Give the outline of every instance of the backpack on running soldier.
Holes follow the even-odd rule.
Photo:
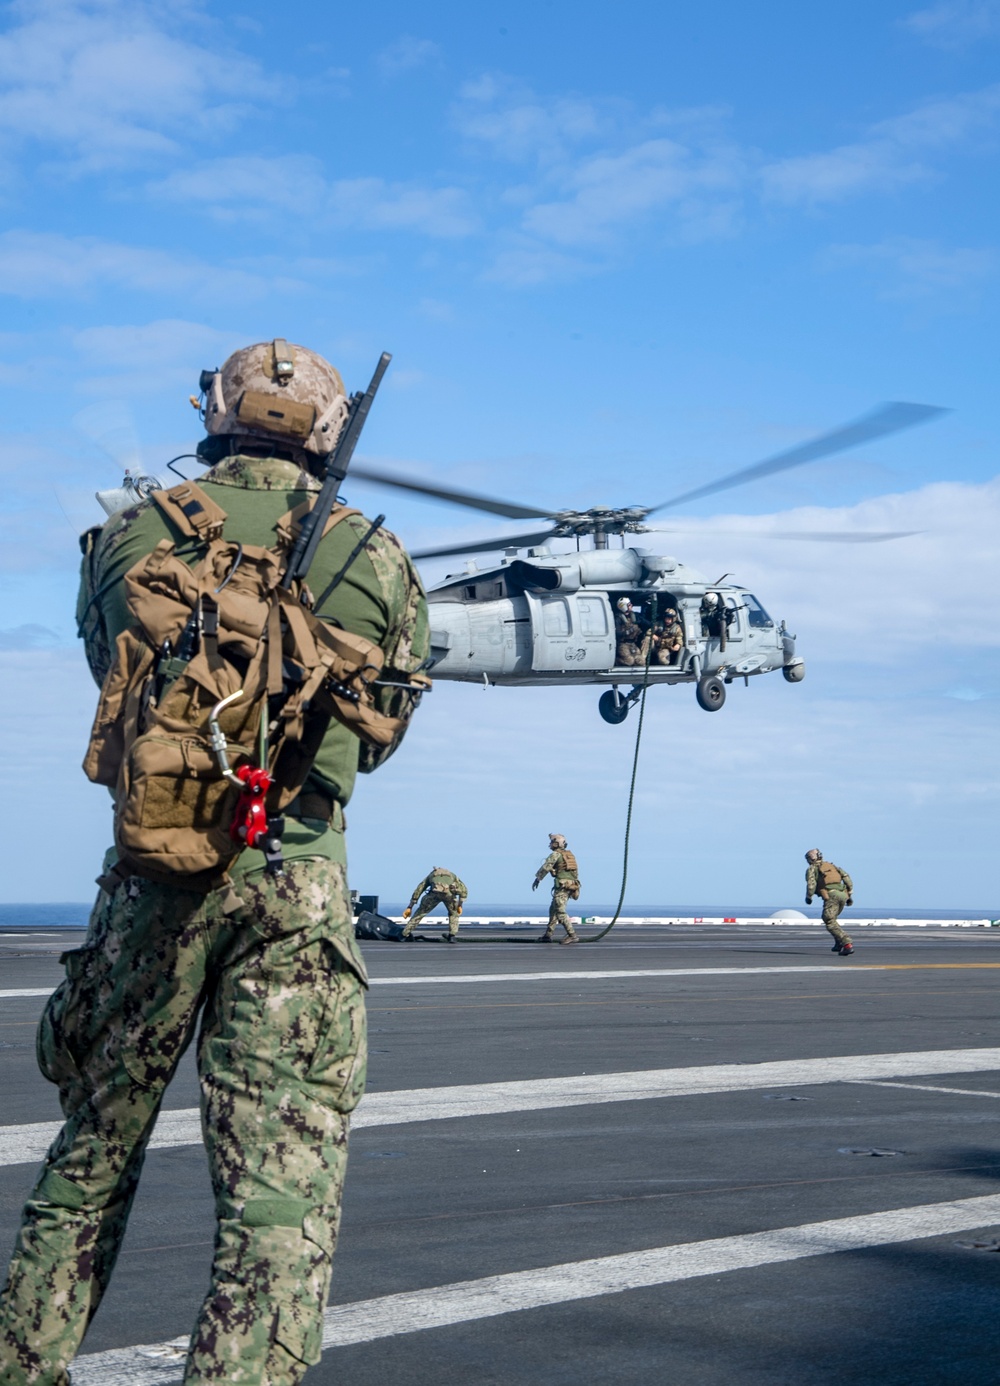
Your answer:
[[[287,558],[311,505],[307,502],[278,521],[275,549],[239,544],[224,538],[225,512],[192,482],[150,496],[174,525],[203,548],[199,561],[190,568],[166,539],[125,574],[127,604],[136,623],[119,636],[99,702],[84,767],[89,779],[114,789],[118,876],[133,874],[207,891],[219,885],[242,849],[258,846],[272,869],[280,869],[280,813],[301,791],[332,717],[363,740],[380,747],[389,745],[404,731],[405,719],[385,716],[375,708],[374,687],[382,671],[384,652],[369,640],[314,617],[304,580],[281,585]],[[431,680],[419,673],[406,676],[414,692],[409,712]],[[357,511],[337,506],[331,512],[322,533]]]
[[[577,860],[574,853],[567,848],[559,849],[561,861],[556,873],[557,884],[561,887],[565,885],[569,885],[568,898],[578,901],[580,894],[580,886]]]
[[[845,887],[843,876],[838,867],[828,861],[822,861],[818,863],[820,881],[823,887],[827,889]]]

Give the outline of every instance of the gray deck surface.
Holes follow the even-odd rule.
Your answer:
[[[354,1136],[331,1302],[351,1302],[456,1282],[629,1252],[1000,1193],[999,1101],[969,1093],[1000,1093],[1000,1071],[900,1079],[959,1092],[840,1082],[568,1106],[359,1129]],[[374,986],[370,995],[371,1092],[642,1070],[998,1046],[999,935],[983,931],[865,930],[856,937],[856,956],[841,960],[816,928],[631,928],[626,925],[594,947],[365,945],[373,977],[690,968],[738,969],[702,975]],[[681,1386],[988,1383],[1000,1381],[1000,1255],[961,1244],[1000,1238],[997,1226],[714,1274],[329,1348],[307,1382],[420,1386],[669,1382]],[[151,1152],[116,1278],[85,1343],[84,1354],[173,1339],[189,1330],[206,1285],[211,1253],[212,1206],[203,1152],[193,1145]],[[57,1097],[34,1069],[33,1029],[43,997],[0,999],[0,1126],[58,1119]],[[0,989],[51,987],[59,980],[58,952],[80,938],[70,931],[18,936],[0,933]],[[0,1169],[0,1257],[4,1260],[35,1171],[18,1163]],[[198,1104],[190,1054],[164,1104],[169,1110]],[[898,1151],[882,1157],[839,1153],[850,1147]]]

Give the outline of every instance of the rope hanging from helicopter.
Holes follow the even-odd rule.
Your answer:
[[[620,891],[614,915],[608,924],[596,934],[578,939],[582,943],[596,943],[608,934],[619,920],[626,893],[631,829],[646,700],[649,684],[650,660],[654,643],[653,630],[657,617],[658,596],[653,593],[649,629],[645,642],[646,648],[641,693],[639,697],[639,715],[635,739],[625,824]],[[523,943],[524,939],[507,936],[487,936],[489,937],[463,938],[459,942],[476,944],[487,943]]]

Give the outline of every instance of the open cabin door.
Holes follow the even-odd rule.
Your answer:
[[[607,594],[587,591],[562,595],[538,596],[526,594],[531,618],[532,640],[532,670],[537,671],[607,671],[614,665],[614,625]]]

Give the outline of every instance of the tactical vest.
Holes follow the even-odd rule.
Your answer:
[[[821,883],[827,889],[845,885],[843,876],[838,867],[829,862],[821,861],[818,865],[818,871]]]
[[[558,861],[555,867],[555,884],[562,887],[570,886],[573,900],[580,900],[580,868],[576,863],[576,859],[568,847],[559,847],[558,852]]]
[[[374,690],[385,659],[378,645],[312,615],[312,596],[303,583],[280,587],[285,562],[311,501],[286,514],[276,525],[278,542],[274,549],[240,544],[222,537],[227,514],[191,481],[150,496],[170,522],[203,550],[193,568],[177,556],[175,543],[164,539],[123,578],[134,624],[120,635],[103,685],[83,769],[91,780],[114,789],[118,872],[205,890],[218,886],[245,845],[234,820],[249,791],[238,782],[238,771],[253,766],[268,773],[261,811],[270,824],[298,796],[333,717],[371,745],[386,746],[402,733],[406,721],[381,714],[374,705]],[[356,510],[337,506],[324,527],[324,535]],[[406,676],[416,695],[430,684],[429,679],[419,674]],[[213,742],[209,719],[215,708],[220,736]]]

